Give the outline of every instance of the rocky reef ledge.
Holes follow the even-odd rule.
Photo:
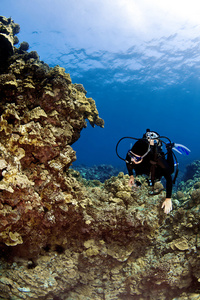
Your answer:
[[[103,121],[98,115],[94,100],[85,96],[86,92],[81,84],[72,84],[70,77],[60,66],[52,68],[40,61],[37,52],[27,52],[29,46],[24,42],[16,49],[16,35],[20,27],[10,19],[0,17],[1,60],[0,87],[0,264],[0,299],[91,300],[124,300],[200,299],[200,235],[199,231],[200,215],[200,190],[199,163],[195,162],[194,175],[180,184],[180,191],[173,196],[174,211],[168,216],[163,213],[161,206],[165,193],[150,197],[148,193],[148,186],[143,177],[139,178],[142,186],[135,191],[128,187],[128,175],[120,173],[97,185],[86,184],[86,180],[80,180],[76,171],[69,168],[76,156],[71,146],[80,136],[80,132],[86,125],[86,119],[93,126],[103,126]]]

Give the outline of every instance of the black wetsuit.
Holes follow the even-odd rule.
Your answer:
[[[134,164],[134,162],[131,162],[131,156],[127,153],[126,159],[126,163],[129,175],[129,176],[133,175],[133,169],[135,172],[136,176],[139,175],[148,175],[148,177],[151,173],[151,179],[154,184],[154,180],[159,180],[163,177],[163,175],[166,180],[166,198],[171,198],[172,190],[172,177],[171,175],[174,171],[174,163],[172,150],[168,150],[167,155],[167,159],[159,146],[155,145],[156,146],[151,146],[151,149],[149,153],[144,157],[142,162],[138,164]]]

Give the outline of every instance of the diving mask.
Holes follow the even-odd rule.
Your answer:
[[[135,154],[130,150],[129,152],[128,150],[129,156],[130,156],[132,161],[137,164],[138,163],[140,163],[142,161],[143,157],[144,156],[140,156]]]
[[[130,150],[128,152],[129,156],[130,156],[132,161],[136,164],[140,164],[138,163],[142,162],[143,158],[150,152],[150,144],[147,151],[144,155],[141,156],[134,153]]]

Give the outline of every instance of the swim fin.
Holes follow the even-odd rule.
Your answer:
[[[190,155],[188,154],[192,151],[189,149],[185,146],[181,144],[178,144],[174,143],[173,150],[177,151],[179,154]]]

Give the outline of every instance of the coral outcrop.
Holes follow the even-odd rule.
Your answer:
[[[17,37],[16,36],[17,32],[18,34],[20,30],[20,26],[18,24],[14,23],[12,19],[10,18],[8,18],[8,19],[2,16],[0,16],[0,70],[2,70],[5,66],[7,63],[8,58],[13,54],[14,50],[14,45],[18,43],[19,42]]]
[[[52,68],[40,61],[36,52],[27,53],[28,46],[24,44],[9,53],[0,75],[0,251],[1,255],[0,266],[0,299],[9,299],[86,300],[90,299],[103,300],[125,299],[129,300],[170,299],[200,299],[200,234],[199,230],[200,216],[200,177],[196,176],[180,183],[180,189],[173,197],[173,212],[169,215],[165,215],[160,207],[166,195],[164,191],[157,195],[150,197],[148,191],[148,185],[143,177],[138,178],[142,185],[133,191],[128,185],[128,175],[121,173],[108,179],[104,183],[82,179],[76,170],[69,168],[77,156],[71,145],[79,138],[82,128],[86,127],[86,119],[93,126],[103,126],[103,121],[99,116],[93,99],[86,97],[86,92],[82,85],[72,83],[69,75],[59,66]],[[15,27],[13,20],[0,17],[0,28],[7,26]]]
[[[94,128],[95,125],[103,127],[104,123],[98,115],[94,100],[85,96],[86,92],[80,84],[72,84],[69,74],[66,74],[64,69],[58,66],[52,68],[40,61],[38,54],[34,51],[27,53],[27,43],[22,43],[18,49],[14,47],[15,34],[19,32],[19,26],[10,19],[0,16],[0,33],[1,37],[0,52],[2,60],[6,61],[2,68],[0,76],[0,189],[1,196],[0,211],[1,222],[0,227],[0,242],[6,245],[11,246],[23,244],[23,248],[34,252],[38,246],[32,248],[32,244],[44,244],[51,227],[56,226],[57,220],[55,216],[54,206],[60,206],[62,211],[68,210],[64,203],[76,202],[76,196],[72,197],[72,191],[77,184],[66,175],[66,171],[76,158],[75,152],[71,146],[80,136],[81,130],[87,126],[86,118]],[[39,243],[35,243],[33,236],[40,229],[39,239],[35,236]],[[8,51],[8,40],[10,47],[13,51]],[[29,246],[24,246],[28,241]]]

